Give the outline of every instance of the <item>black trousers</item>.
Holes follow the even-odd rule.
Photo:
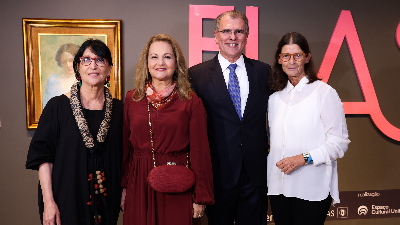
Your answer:
[[[248,176],[244,165],[243,164],[238,183],[233,189],[214,189],[214,195],[215,201],[214,205],[207,206],[206,211],[209,225],[234,225],[234,221],[236,225],[266,225],[267,221],[267,188],[262,188],[254,186],[251,182]]]
[[[325,221],[326,217],[332,201],[330,194],[326,199],[319,201],[310,201],[297,198],[293,197],[286,197],[282,195],[270,195],[269,197],[272,214],[276,225],[323,225]]]

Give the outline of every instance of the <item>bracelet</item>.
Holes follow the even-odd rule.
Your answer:
[[[312,158],[309,152],[305,153],[303,153],[303,157],[305,161],[305,165],[310,164],[314,163],[313,162]]]

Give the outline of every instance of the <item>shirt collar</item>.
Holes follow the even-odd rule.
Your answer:
[[[224,71],[228,68],[230,64],[234,64],[230,62],[221,55],[221,53],[219,53],[218,56],[218,58],[222,71]],[[237,61],[233,63],[236,63],[238,67],[243,68],[245,68],[244,58],[242,54]]]
[[[297,91],[297,92],[301,92],[302,90],[309,81],[307,77],[305,75],[299,82],[296,86],[293,86],[288,79],[288,83],[286,87],[287,91],[288,94],[292,89],[293,89]]]

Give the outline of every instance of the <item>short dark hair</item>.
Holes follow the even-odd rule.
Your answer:
[[[227,15],[231,18],[234,19],[238,19],[238,18],[242,19],[245,23],[245,30],[248,35],[249,33],[249,29],[248,20],[245,14],[244,14],[240,12],[235,10],[230,10],[232,11],[227,11],[221,14],[216,18],[215,23],[215,32],[218,32],[219,30],[220,22],[223,17]]]
[[[279,62],[279,55],[281,53],[283,46],[291,44],[297,44],[301,48],[303,52],[307,54],[311,54],[309,46],[307,41],[305,37],[299,33],[295,32],[289,32],[282,37],[278,44],[274,57],[274,63],[272,69],[271,75],[269,79],[269,84],[271,89],[279,91],[286,87],[288,81],[288,77],[284,71],[283,72],[282,66]],[[317,76],[314,65],[312,57],[311,57],[308,63],[304,64],[304,69],[306,76],[309,80],[309,83],[312,83],[317,80],[321,80]]]
[[[97,56],[99,57],[106,58],[109,65],[113,66],[111,53],[109,49],[106,45],[105,43],[100,40],[94,39],[87,39],[81,46],[78,51],[74,58],[73,67],[74,67],[75,75],[76,78],[80,77],[79,70],[80,57],[82,57],[84,52],[86,49],[90,48],[93,53]]]
[[[61,45],[58,51],[57,51],[55,59],[60,67],[62,67],[61,56],[64,52],[68,52],[74,57],[77,53],[79,49],[79,46],[72,43],[67,43],[62,45]]]

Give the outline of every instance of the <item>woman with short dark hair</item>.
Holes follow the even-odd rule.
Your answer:
[[[111,52],[105,44],[99,40],[90,39],[84,42],[75,56],[73,63],[75,75],[79,82],[73,84],[69,92],[51,99],[43,110],[38,126],[30,145],[26,165],[26,169],[39,170],[39,207],[40,217],[44,225],[54,224],[73,225],[116,225],[120,209],[120,182],[121,178],[120,171],[122,152],[122,115],[123,105],[120,100],[113,99],[109,90],[104,84],[108,84],[112,66]]]

